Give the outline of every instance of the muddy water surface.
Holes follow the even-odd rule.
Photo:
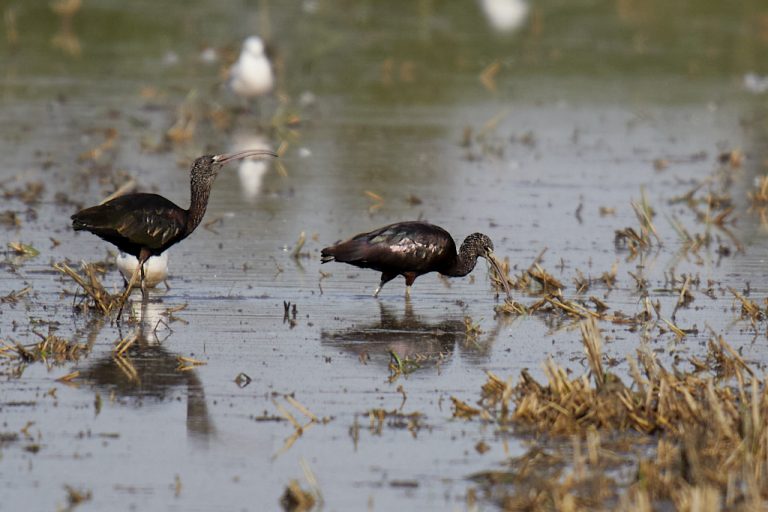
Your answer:
[[[657,323],[645,329],[601,323],[617,373],[639,346],[651,349],[666,363],[702,352],[712,333],[722,334],[753,364],[768,362],[764,327],[741,320],[729,286],[760,301],[768,292],[766,229],[747,195],[765,169],[766,97],[743,89],[743,74],[768,72],[755,55],[765,54],[767,39],[749,20],[768,14],[756,1],[738,11],[721,12],[715,2],[681,2],[679,17],[660,16],[661,2],[597,2],[582,13],[560,1],[536,4],[513,26],[490,17],[483,1],[444,8],[431,2],[399,2],[396,9],[365,1],[346,6],[323,2],[229,2],[218,8],[200,1],[170,14],[149,2],[87,4],[68,21],[45,6],[10,5],[0,89],[1,205],[19,220],[1,226],[0,297],[29,287],[22,299],[0,303],[0,341],[32,345],[49,332],[90,345],[87,356],[58,364],[3,362],[0,389],[0,510],[50,510],[68,505],[66,486],[91,494],[80,510],[261,510],[274,508],[290,479],[307,488],[308,467],[329,510],[464,509],[470,474],[497,466],[530,442],[452,418],[451,396],[474,402],[488,370],[513,379],[526,367],[536,376],[547,357],[579,372],[585,368],[578,326],[568,317],[499,317],[483,261],[467,279],[418,278],[409,302],[399,278],[373,300],[378,274],[336,264],[320,266],[319,249],[342,238],[397,220],[426,219],[448,228],[458,240],[475,231],[486,232],[516,273],[537,260],[575,296],[578,271],[593,279],[617,266],[615,286],[596,284],[588,291],[629,316],[640,312],[647,294],[669,320],[679,294],[671,290],[670,276],[692,275],[694,302],[672,319],[688,334],[681,339]],[[92,235],[72,232],[67,218],[81,206],[95,204],[128,179],[187,206],[189,161],[200,153],[288,144],[279,163],[224,168],[218,176],[204,223],[211,222],[170,251],[170,289],[155,289],[146,305],[134,294],[130,320],[117,327],[108,320],[74,311],[76,285],[52,269],[52,262],[111,261],[107,245]],[[245,35],[259,31],[275,41],[281,61],[281,93],[244,112],[222,86],[222,73]],[[685,204],[671,201],[699,186],[730,196],[735,209],[727,233],[702,223]],[[631,204],[644,194],[653,209],[660,242],[638,258],[614,244],[615,230],[639,226]],[[679,223],[693,234],[713,231],[712,243],[691,253],[673,225]],[[164,133],[185,114],[195,119],[188,140],[165,142]],[[391,351],[419,364],[404,376],[391,373]],[[114,358],[114,343],[135,333],[137,341],[124,358]],[[5,246],[14,241],[33,245],[41,254],[25,259]],[[304,426],[311,420],[290,401],[295,399],[318,418],[298,435],[285,410]],[[123,283],[113,268],[103,278],[116,291]],[[734,165],[717,160],[729,150],[745,156]],[[380,422],[371,418],[374,409],[396,412]],[[296,259],[291,254],[302,231],[307,238]],[[205,48],[216,49],[216,61],[200,59]],[[179,362],[179,355],[206,363],[195,367]],[[76,370],[80,374],[68,383],[55,380]],[[40,195],[21,197],[40,182]],[[631,273],[648,281],[644,293]]]

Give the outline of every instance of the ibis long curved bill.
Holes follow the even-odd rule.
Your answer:
[[[511,297],[511,291],[506,275],[502,270],[501,264],[495,256],[492,250],[486,253],[486,260],[493,269],[502,285],[508,298]]]
[[[259,149],[250,149],[233,153],[216,155],[212,158],[214,163],[222,165],[232,161],[234,161],[246,158],[278,158],[277,154],[269,150]]]

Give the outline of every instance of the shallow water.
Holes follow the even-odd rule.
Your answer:
[[[674,322],[691,333],[681,340],[655,326],[649,333],[605,322],[606,354],[619,362],[646,345],[666,363],[703,352],[712,332],[721,334],[753,364],[768,363],[764,326],[740,320],[729,286],[760,302],[768,292],[766,227],[746,196],[765,169],[766,97],[743,89],[744,73],[766,74],[765,53],[768,40],[758,21],[768,13],[757,1],[732,10],[715,2],[680,2],[674,17],[662,2],[595,2],[581,9],[559,1],[533,5],[516,30],[498,32],[477,2],[448,8],[429,2],[331,4],[306,2],[204,4],[162,13],[152,2],[86,4],[69,26],[81,49],[59,36],[66,24],[46,7],[10,6],[19,36],[1,41],[6,65],[0,77],[0,184],[6,194],[40,180],[44,186],[39,201],[29,203],[7,196],[0,211],[15,211],[21,226],[0,225],[1,240],[31,243],[41,254],[25,260],[7,251],[0,267],[0,295],[32,287],[19,303],[0,303],[0,340],[32,344],[49,331],[93,345],[87,358],[59,365],[3,365],[1,432],[19,436],[0,443],[0,510],[47,510],[67,504],[66,485],[93,493],[79,510],[257,510],[274,507],[291,478],[307,486],[301,461],[312,469],[328,510],[463,509],[471,473],[496,467],[528,440],[498,434],[489,426],[452,419],[451,395],[473,403],[488,370],[513,379],[526,367],[536,376],[547,357],[579,372],[586,368],[577,324],[540,317],[495,318],[497,301],[482,261],[470,277],[446,281],[432,274],[419,278],[407,303],[401,278],[387,284],[378,300],[371,297],[379,275],[339,264],[320,265],[319,250],[334,241],[393,221],[422,218],[444,226],[459,239],[474,231],[486,232],[517,270],[527,268],[546,247],[541,264],[574,294],[577,269],[594,278],[618,264],[616,287],[595,286],[589,291],[630,316],[643,308],[631,271],[649,280],[649,296],[668,318],[678,297],[666,282],[670,273],[700,276],[691,307],[678,310]],[[200,153],[289,142],[280,162],[239,171],[233,164],[220,172],[204,222],[217,221],[170,250],[170,289],[155,289],[143,309],[137,293],[131,309],[140,322],[118,325],[72,312],[74,284],[51,268],[54,261],[104,260],[109,247],[92,235],[72,232],[67,218],[80,206],[95,204],[127,179],[187,206],[188,162]],[[206,120],[205,112],[239,104],[221,86],[222,59],[206,65],[199,56],[208,45],[234,57],[242,38],[256,30],[272,36],[282,60],[282,91],[290,104],[270,97],[250,113],[235,113],[225,130]],[[706,230],[688,208],[668,202],[706,179],[718,191],[726,177],[738,221],[729,227],[743,251],[726,235],[694,255],[684,252],[670,220],[678,219],[694,234]],[[663,245],[634,260],[614,245],[614,230],[638,225],[630,202],[640,200],[642,190],[657,214],[654,221]],[[162,148],[162,137],[184,102],[201,118],[190,140]],[[282,418],[281,409],[308,421],[284,396],[291,395],[321,419],[287,447],[294,426]],[[390,380],[389,351],[419,359],[420,369]],[[298,115],[301,123],[271,131],[261,127],[278,108]],[[387,418],[379,429],[368,413],[375,408],[422,414],[415,425],[409,417]],[[746,155],[741,166],[719,172],[718,154],[738,148]],[[136,332],[139,340],[124,359],[113,358],[114,343]],[[494,60],[501,67],[485,87],[478,76]],[[179,372],[177,356],[191,357],[206,364]],[[299,259],[290,256],[301,231],[308,236]],[[476,339],[465,334],[467,317],[483,331]],[[104,281],[117,290],[123,282],[114,268]],[[77,369],[81,374],[68,385],[55,380]],[[161,313],[184,305],[173,322]],[[284,301],[296,306],[296,316],[284,316]],[[482,455],[474,448],[481,439],[492,448]],[[241,372],[252,380],[242,388],[235,380]],[[469,127],[472,144],[461,144]]]

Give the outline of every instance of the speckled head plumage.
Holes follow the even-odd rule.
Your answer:
[[[203,182],[215,179],[216,176],[220,167],[215,160],[216,156],[214,155],[204,155],[197,158],[194,162],[191,169],[191,177],[193,181]]]
[[[500,263],[494,255],[494,245],[491,239],[487,235],[480,233],[473,233],[466,238],[462,244],[459,253],[456,270],[456,275],[465,275],[474,268],[478,257],[483,257],[494,270],[499,277],[505,275]],[[511,292],[508,283],[503,279],[501,283],[508,297],[509,297]]]
[[[466,237],[461,246],[460,252],[481,257],[485,257],[494,251],[494,246],[492,240],[487,235],[480,233],[473,233]]]
[[[269,150],[259,149],[243,150],[236,153],[213,155],[204,155],[196,159],[193,164],[191,170],[191,177],[193,184],[198,183],[202,185],[213,181],[217,175],[219,169],[227,163],[246,158],[262,158],[277,157],[277,155]]]
[[[494,248],[493,243],[487,235],[480,233],[473,233],[466,237],[461,245],[454,265],[447,271],[447,275],[456,276],[464,276],[471,272],[474,268],[477,262],[479,256],[491,261]]]

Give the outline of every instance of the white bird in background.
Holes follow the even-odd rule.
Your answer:
[[[481,6],[489,23],[496,31],[505,33],[512,32],[521,27],[527,16],[529,7],[525,0],[480,0]]]
[[[251,201],[256,199],[261,189],[263,178],[270,165],[268,161],[249,158],[242,159],[238,167],[238,176],[240,181],[242,194],[245,199]],[[232,151],[240,151],[246,149],[270,149],[271,147],[266,137],[258,133],[244,132],[239,132],[234,135]]]
[[[768,92],[768,76],[762,76],[755,73],[746,73],[743,78],[743,82],[744,88],[750,92],[757,94]]]
[[[238,59],[231,68],[229,74],[229,87],[234,93],[242,98],[249,99],[269,93],[274,85],[274,78],[272,66],[265,52],[265,46],[261,38],[257,36],[250,36],[244,41],[242,50]]]
[[[144,282],[146,287],[154,287],[168,278],[168,252],[164,252],[160,255],[151,257],[144,263],[145,278]],[[116,257],[116,264],[127,283],[130,280],[138,265],[137,257],[121,252],[120,251]]]

